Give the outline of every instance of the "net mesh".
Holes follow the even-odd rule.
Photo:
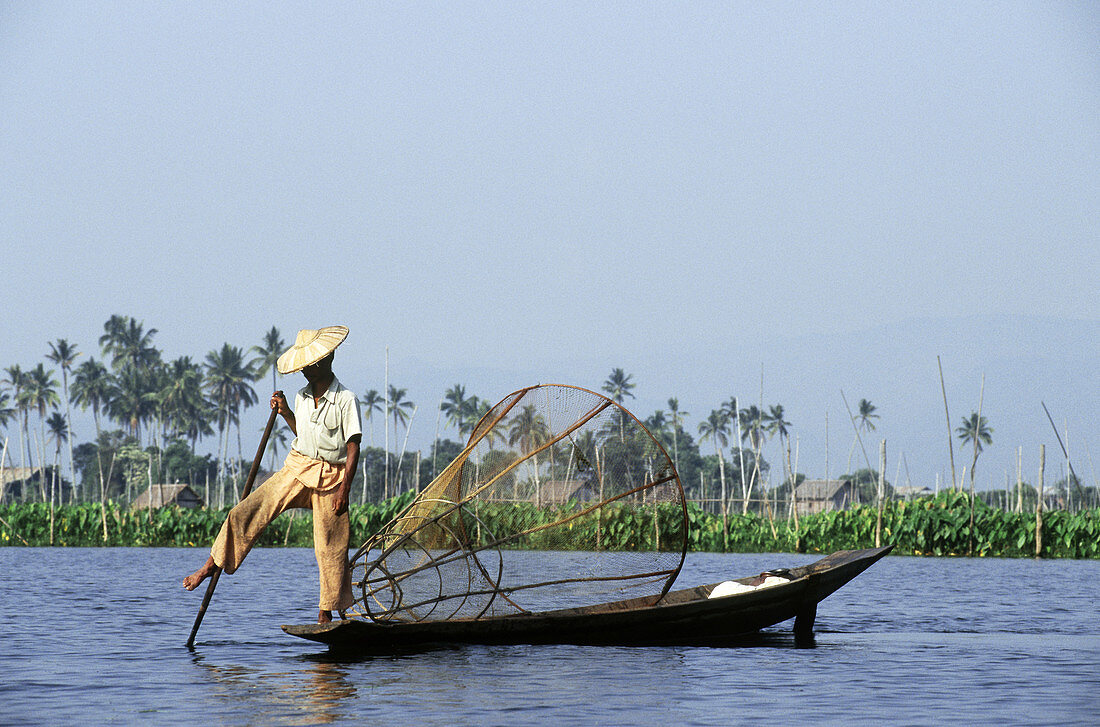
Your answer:
[[[398,516],[367,541],[352,558],[352,575],[357,598],[352,614],[378,621],[409,621],[475,618],[591,605],[612,600],[651,595],[655,602],[670,588],[683,563],[687,544],[687,514],[682,487],[672,461],[662,446],[634,416],[607,397],[573,386],[543,385],[516,391],[497,404],[480,420],[463,452]],[[556,558],[540,557],[544,551],[572,551]]]

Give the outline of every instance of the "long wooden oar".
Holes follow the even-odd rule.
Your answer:
[[[278,413],[278,409],[272,409],[262,436],[261,441],[244,486],[241,496],[241,501],[250,493]],[[212,597],[222,571],[222,567],[217,567],[211,577],[201,605],[186,645],[188,649],[192,649],[196,635]]]

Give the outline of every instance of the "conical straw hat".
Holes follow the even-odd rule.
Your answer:
[[[288,374],[298,371],[311,364],[316,363],[335,350],[348,334],[349,328],[338,325],[325,327],[320,329],[304,329],[299,331],[294,345],[278,358],[277,363],[278,371],[282,374]]]

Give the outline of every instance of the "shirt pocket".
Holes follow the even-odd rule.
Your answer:
[[[330,404],[322,411],[321,422],[324,429],[331,435],[335,435],[340,426],[340,414],[337,406]]]

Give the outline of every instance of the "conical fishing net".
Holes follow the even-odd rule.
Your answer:
[[[610,399],[579,387],[544,385],[519,390],[502,400],[481,419],[463,452],[398,516],[369,539],[351,559],[357,600],[352,614],[380,621],[408,621],[477,618],[582,606],[647,595],[657,600],[667,592],[683,564],[686,551],[687,513],[682,486],[668,453],[635,417]]]

